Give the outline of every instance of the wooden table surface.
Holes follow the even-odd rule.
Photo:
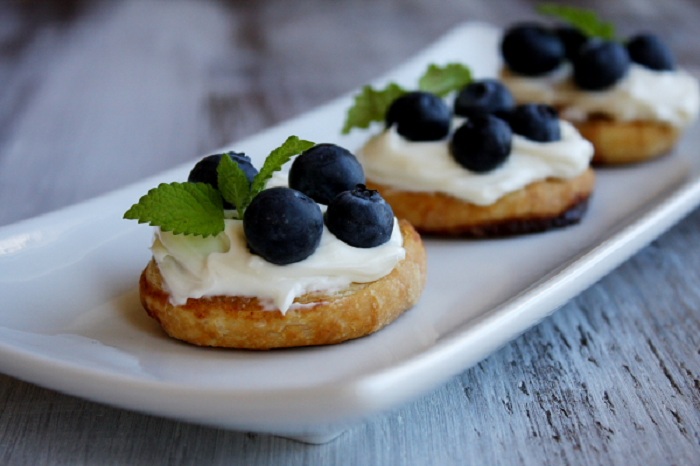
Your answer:
[[[0,3],[0,225],[5,225],[96,196],[197,157],[213,149],[300,114],[361,85],[407,59],[456,24],[473,19],[502,25],[533,16],[533,2],[524,0],[454,1],[385,0],[233,1],[67,1],[6,0]],[[329,444],[312,446],[269,435],[227,431],[160,418],[93,403],[0,375],[0,464],[287,464],[643,464],[647,465],[700,464],[700,211],[696,211],[539,325],[423,398],[354,427]],[[700,5],[696,0],[602,0],[573,3],[595,8],[627,34],[644,28],[664,35],[685,68],[700,71],[699,37]]]

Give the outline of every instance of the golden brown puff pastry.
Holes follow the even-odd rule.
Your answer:
[[[627,164],[641,162],[661,156],[670,152],[676,146],[681,134],[681,130],[667,123],[651,121],[639,121],[623,122],[601,117],[592,117],[585,121],[573,123],[583,137],[587,139],[593,144],[595,151],[592,163],[602,165]]]
[[[333,344],[371,334],[389,324],[417,302],[425,286],[426,274],[426,255],[420,236],[408,222],[400,221],[406,255],[387,276],[370,283],[354,283],[344,290],[330,294],[310,293],[297,298],[294,302],[303,306],[295,306],[285,314],[271,309],[257,298],[236,296],[219,296],[195,299],[191,298],[183,305],[172,305],[157,264],[152,259],[141,275],[140,284],[141,301],[148,314],[159,323],[169,336],[197,345],[261,350],[277,348]]]
[[[593,170],[588,168],[583,174],[570,179],[548,179],[532,183],[522,189],[506,195],[491,205],[481,206],[442,193],[410,192],[375,183],[368,179],[367,184],[369,188],[378,190],[384,198],[392,207],[396,216],[409,221],[421,233],[438,235],[476,237],[494,237],[537,232],[568,225],[579,222],[585,212],[589,198],[594,188],[595,178]]]

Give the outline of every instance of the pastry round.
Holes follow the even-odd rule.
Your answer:
[[[672,151],[683,133],[683,129],[666,122],[653,120],[643,120],[621,121],[603,113],[595,113],[588,115],[585,120],[571,119],[565,117],[570,110],[575,110],[575,104],[570,106],[561,102],[551,94],[544,98],[566,119],[575,126],[582,136],[593,144],[595,151],[592,161],[593,165],[607,165],[628,164],[642,162],[662,156]],[[514,86],[511,81],[518,76],[507,68],[503,68],[500,73],[500,77],[513,90]],[[529,93],[514,95],[519,104],[535,101],[537,96]],[[655,92],[652,88],[648,92]]]
[[[389,274],[378,280],[368,283],[353,283],[346,289],[331,294],[310,293],[294,299],[296,304],[286,314],[270,309],[258,297],[218,296],[195,299],[190,297],[184,305],[171,305],[157,262],[151,260],[140,277],[140,300],[148,314],[158,322],[169,336],[197,345],[260,350],[277,348],[333,344],[371,334],[389,324],[417,302],[424,288],[426,277],[426,255],[420,236],[407,221],[399,221],[406,255]]]
[[[537,232],[578,223],[586,211],[588,200],[594,188],[595,178],[593,170],[588,168],[584,173],[571,179],[548,179],[532,183],[522,189],[506,195],[493,204],[485,206],[476,205],[442,193],[412,192],[401,190],[367,181],[368,187],[378,190],[384,198],[392,207],[396,216],[410,221],[419,232],[427,234],[473,237],[494,237]]]
[[[583,137],[587,139],[594,145],[595,151],[592,163],[604,165],[624,164],[641,162],[664,155],[672,150],[680,137],[681,130],[669,124],[652,121],[640,121],[622,122],[600,117],[593,117],[585,121],[573,123]]]

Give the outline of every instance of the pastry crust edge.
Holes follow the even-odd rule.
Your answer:
[[[675,148],[682,134],[682,129],[665,122],[649,120],[620,121],[603,114],[595,114],[582,121],[567,119],[570,123],[574,125],[584,138],[590,141],[593,145],[595,150],[592,165],[621,165],[639,163],[660,157],[669,153]],[[505,81],[516,74],[505,67],[500,71],[500,78]],[[566,114],[567,105],[559,104],[549,104],[555,108],[561,116]],[[519,104],[537,102],[518,100]]]
[[[311,293],[295,298],[295,306],[284,315],[256,297],[218,296],[194,299],[190,297],[184,305],[172,305],[157,263],[152,259],[141,274],[139,285],[141,303],[149,316],[156,320],[170,337],[200,346],[263,350],[279,348],[334,344],[368,335],[379,330],[395,320],[404,312],[417,303],[425,286],[427,262],[425,250],[419,235],[407,221],[399,221],[407,256],[387,275],[371,283],[353,283],[345,289],[331,294]]]
[[[384,185],[368,180],[366,185],[370,188],[378,190],[384,198],[392,207],[396,216],[409,221],[421,234],[483,238],[497,237],[539,232],[578,223],[584,215],[595,184],[595,175],[592,169],[588,168],[582,174],[570,179],[548,179],[534,182],[519,190],[508,194],[491,205],[482,206],[458,199],[447,194],[431,192],[410,192]]]
[[[680,128],[661,122],[640,120],[625,122],[602,118],[593,117],[585,121],[572,122],[584,138],[588,139],[594,145],[595,151],[592,163],[598,165],[613,165],[638,163],[657,158],[671,152],[677,144],[682,132]]]

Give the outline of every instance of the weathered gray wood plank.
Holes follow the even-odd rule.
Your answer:
[[[257,2],[127,0],[123,2],[54,2],[19,0],[0,5],[0,226],[91,197],[155,173],[302,112],[358,86],[403,61],[453,25],[471,19],[503,24],[532,16],[532,1],[500,0],[489,2],[395,0],[330,2],[269,0]],[[357,426],[326,446],[308,446],[273,436],[232,432],[177,422],[92,403],[0,375],[0,464],[642,464],[699,464],[700,450],[700,212],[695,213],[532,330],[428,396]],[[696,33],[700,7],[694,0],[596,2],[572,2],[600,9],[627,33],[641,26],[666,34],[684,65],[700,70]]]

